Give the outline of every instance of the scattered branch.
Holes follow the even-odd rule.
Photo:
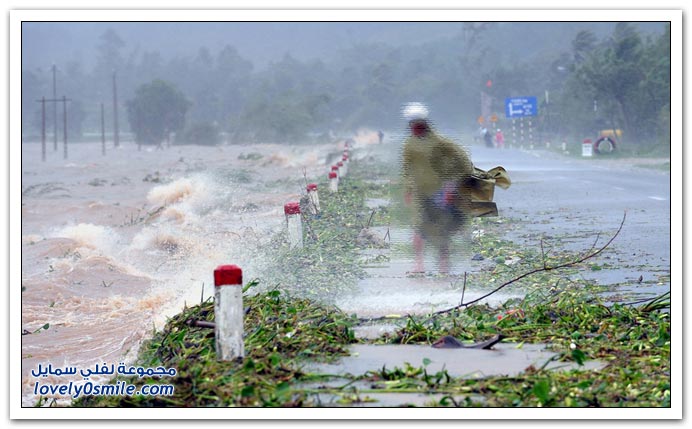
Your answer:
[[[592,251],[595,247],[600,238],[600,232],[598,232],[596,236],[596,238],[593,244],[587,253],[587,254]],[[623,220],[624,222],[624,219]]]
[[[189,326],[196,327],[204,328],[215,329],[215,323],[213,322],[204,321],[200,320],[195,320],[191,319],[193,320],[188,320],[187,323]]]
[[[367,223],[366,229],[367,228],[369,228],[371,224],[372,219],[376,211],[377,210],[373,210]]]
[[[543,265],[544,269],[547,268],[546,260],[545,255],[543,243],[543,238],[541,238],[540,243],[541,253]]]
[[[460,302],[460,305],[462,305],[464,300],[465,291],[467,283],[467,273],[465,270],[464,275],[462,294]]]
[[[581,263],[596,256],[605,250],[612,243],[622,230],[626,217],[626,213],[625,211],[620,225],[618,229],[612,237],[601,247],[594,251],[592,250],[575,260],[553,266],[546,266],[544,261],[544,267],[529,271],[514,278],[502,284],[490,292],[466,303],[462,303],[454,307],[438,311],[432,315],[444,314],[461,308],[465,308],[482,300],[494,294],[504,288],[524,278],[540,272],[552,271],[573,266]]]
[[[642,311],[649,311],[656,308],[666,308],[670,307],[670,291],[669,291],[662,294],[652,298],[647,298],[626,303],[620,305],[626,306],[647,303],[646,305],[642,306]]]

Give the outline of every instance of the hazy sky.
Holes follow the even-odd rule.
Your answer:
[[[202,45],[215,52],[226,45],[236,46],[240,54],[260,66],[273,59],[279,59],[287,52],[299,59],[308,59],[333,55],[337,50],[365,42],[383,42],[396,45],[426,42],[438,38],[458,34],[461,29],[461,23],[333,23],[326,22],[246,23],[235,22],[175,23],[76,23],[71,22],[53,23],[24,23],[22,28],[23,62],[25,67],[34,67],[44,63],[63,62],[65,58],[79,60],[89,67],[94,56],[99,37],[108,28],[113,28],[125,42],[124,54],[138,47],[142,51],[160,51],[166,58],[179,54],[194,54]]]
[[[25,22],[22,26],[22,63],[24,68],[46,67],[53,63],[63,64],[68,61],[77,60],[89,69],[93,64],[100,35],[109,28],[115,30],[125,43],[122,53],[126,56],[133,52],[159,51],[165,59],[180,55],[194,55],[200,47],[205,46],[213,53],[218,52],[224,45],[233,45],[242,56],[250,60],[260,69],[270,61],[279,59],[287,52],[299,59],[323,58],[328,61],[342,49],[366,43],[380,42],[396,46],[417,46],[435,40],[449,40],[462,34],[463,23],[456,22],[213,22]],[[599,36],[609,33],[613,23],[564,23],[547,22],[543,23],[513,23],[522,28],[516,33],[526,49],[568,42],[577,29],[587,26]],[[662,31],[663,24],[643,24],[643,29],[651,31]]]

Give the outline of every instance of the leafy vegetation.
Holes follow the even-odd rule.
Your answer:
[[[352,291],[358,279],[364,277],[364,272],[359,265],[356,240],[360,231],[368,223],[364,211],[364,197],[368,191],[376,186],[353,177],[352,174],[339,185],[339,192],[335,194],[329,192],[326,181],[319,182],[321,212],[317,217],[303,212],[304,245],[302,249],[290,249],[285,234],[275,236],[272,244],[268,247],[271,253],[266,255],[266,259],[269,263],[265,270],[269,284],[278,284],[296,294],[314,299],[330,301],[343,292]]]
[[[309,387],[311,383],[329,380],[330,376],[308,373],[301,370],[306,358],[324,360],[347,355],[347,345],[356,341],[352,329],[357,321],[336,310],[274,290],[244,298],[249,310],[245,320],[247,334],[245,339],[246,357],[242,362],[218,362],[215,357],[213,330],[191,327],[191,320],[213,321],[213,303],[207,302],[184,310],[142,347],[137,365],[175,367],[179,373],[172,381],[176,388],[174,397],[86,397],[75,402],[74,406],[307,406],[319,404],[316,394],[330,393],[342,396],[344,403],[353,402],[353,397],[375,393],[421,393],[444,395],[434,406],[555,407],[670,407],[670,319],[665,300],[657,299],[644,306],[606,305],[587,290],[575,289],[552,294],[548,300],[525,299],[496,309],[481,305],[433,317],[408,317],[404,326],[396,332],[377,341],[427,345],[444,334],[473,339],[500,332],[508,336],[505,342],[526,343],[549,343],[557,355],[553,360],[575,362],[580,366],[587,360],[598,359],[606,365],[604,369],[557,371],[529,366],[522,374],[510,377],[496,376],[473,379],[452,377],[445,370],[430,374],[423,365],[376,369],[359,375],[341,377],[351,381],[340,386]],[[115,378],[112,383],[124,380],[139,386],[147,381],[135,378]],[[367,382],[368,389],[348,387],[355,381]]]
[[[139,86],[133,99],[129,100],[127,104],[127,112],[130,125],[138,143],[148,145],[160,144],[163,140],[168,138],[169,133],[179,131],[184,128],[185,118],[189,103],[181,92],[170,83],[160,80],[155,80],[150,83]]]
[[[289,296],[277,289],[264,293],[244,297],[244,305],[249,308],[244,321],[247,333],[244,340],[245,356],[243,361],[220,362],[216,359],[213,330],[189,326],[191,320],[214,321],[213,302],[208,301],[184,311],[170,320],[164,329],[142,346],[137,364],[141,366],[176,368],[177,374],[172,381],[175,386],[174,397],[160,396],[156,397],[138,396],[117,398],[113,397],[86,397],[75,402],[74,406],[140,406],[198,407],[205,406],[302,406],[307,399],[306,395],[291,388],[293,382],[304,375],[295,365],[298,358],[343,355],[347,353],[345,345],[353,340],[352,321],[336,309],[319,306],[307,300]],[[124,378],[118,377],[111,382],[125,380],[140,387],[143,383],[156,382],[155,379]]]
[[[644,39],[631,24],[618,22],[611,37],[599,45],[586,47],[581,43],[579,61],[573,64],[574,71],[567,86],[575,89],[580,95],[581,100],[587,104],[590,98],[596,104],[596,126],[600,125],[600,129],[625,129],[627,134],[623,138],[633,142],[657,138],[664,147],[669,146],[670,79],[668,74],[670,69],[670,26],[666,26],[665,33],[656,39]]]
[[[198,122],[190,126],[183,131],[180,136],[176,135],[174,144],[193,144],[209,146],[214,146],[220,144],[220,135],[218,129],[218,127],[213,124],[206,122]]]

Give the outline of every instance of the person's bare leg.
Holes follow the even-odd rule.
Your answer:
[[[416,264],[414,270],[416,272],[424,272],[424,260],[423,256],[424,252],[424,241],[419,232],[414,233],[413,242],[415,253],[416,260]]]
[[[441,244],[439,248],[439,254],[438,258],[439,264],[439,270],[441,274],[449,274],[449,242],[444,242],[446,243]]]

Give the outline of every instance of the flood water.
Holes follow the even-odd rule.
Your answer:
[[[327,406],[344,406],[344,398],[348,398],[351,391],[347,388],[333,392],[319,390],[327,388],[338,388],[342,386],[357,387],[367,392],[358,395],[355,402],[348,401],[346,406],[389,407],[410,405],[425,406],[438,402],[444,395],[438,394],[408,393],[397,393],[395,389],[382,392],[371,392],[373,382],[349,382],[347,376],[352,375],[360,375],[370,372],[377,374],[383,371],[392,371],[398,368],[404,370],[408,364],[415,368],[424,367],[430,376],[445,371],[449,376],[474,379],[495,376],[516,376],[530,367],[554,370],[574,370],[599,371],[605,366],[604,362],[596,360],[587,360],[581,368],[576,362],[558,362],[553,360],[558,354],[546,349],[546,344],[524,344],[498,343],[491,350],[469,349],[438,349],[422,345],[385,345],[355,344],[350,347],[350,356],[344,357],[333,363],[309,363],[303,368],[306,372],[310,372],[333,375],[329,380],[302,387],[316,390],[316,400]],[[472,394],[469,399],[481,404],[485,398]],[[459,393],[454,395],[459,402],[469,396]]]
[[[466,348],[456,349],[439,349],[423,345],[381,345],[359,344],[352,345],[350,349],[351,355],[340,359],[338,362],[329,364],[323,363],[306,365],[306,370],[325,374],[344,375],[348,374],[355,375],[363,374],[369,371],[379,372],[384,366],[388,370],[405,367],[407,363],[414,367],[425,366],[430,375],[440,371],[446,371],[451,377],[476,378],[498,375],[515,376],[531,366],[538,368],[545,364],[547,369],[576,369],[580,367],[574,362],[557,362],[550,360],[558,354],[546,349],[546,344],[524,344],[498,343],[488,350]],[[591,360],[584,363],[583,369],[594,370],[605,366],[602,362]]]
[[[71,144],[69,158],[64,161],[61,146],[56,153],[49,146],[47,162],[41,162],[40,144],[22,144],[22,331],[22,352],[23,405],[32,406],[36,400],[31,391],[34,380],[29,374],[39,363],[85,367],[98,363],[117,363],[134,359],[140,343],[187,304],[193,305],[213,294],[213,269],[220,264],[237,264],[243,268],[245,280],[258,277],[256,252],[284,223],[283,204],[289,201],[297,201],[305,187],[305,178],[313,179],[326,172],[326,155],[339,149],[337,144],[295,146],[265,145],[212,147],[196,146],[174,146],[161,151],[146,147],[140,152],[132,142],[124,142],[118,150],[109,146],[107,156],[102,156],[100,144]]]

